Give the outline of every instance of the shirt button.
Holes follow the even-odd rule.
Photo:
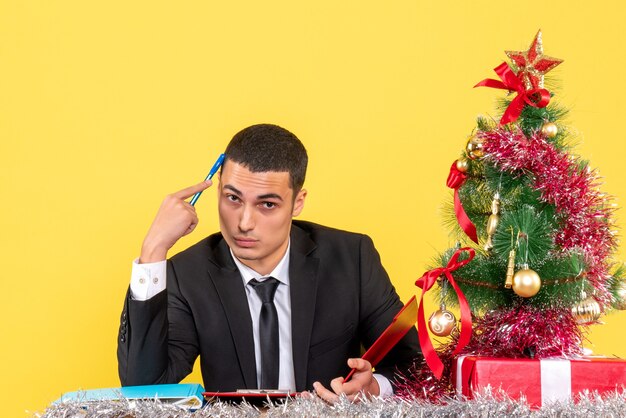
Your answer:
[[[156,284],[157,284],[159,280],[156,276],[154,279],[153,277],[153,283]]]
[[[143,277],[139,279],[139,283],[143,285],[143,283],[144,285],[146,281],[145,278],[143,278]]]

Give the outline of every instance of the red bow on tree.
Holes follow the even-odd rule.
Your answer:
[[[550,94],[547,89],[540,88],[526,89],[523,83],[514,73],[506,62],[504,62],[494,69],[502,81],[491,79],[484,79],[473,87],[485,86],[488,87],[508,90],[517,92],[517,96],[513,99],[505,111],[500,121],[501,125],[513,122],[518,119],[525,105],[541,108],[546,107],[550,100]]]
[[[461,330],[458,344],[452,355],[457,355],[470,341],[472,330],[471,312],[467,301],[464,295],[456,283],[451,273],[470,262],[475,257],[475,250],[468,247],[457,249],[449,261],[447,266],[428,271],[422,277],[416,281],[415,285],[421,288],[422,290],[418,313],[418,335],[421,348],[426,362],[433,372],[437,379],[440,379],[443,373],[444,366],[433,346],[428,333],[424,313],[423,299],[426,292],[430,290],[440,276],[445,275],[445,276],[457,294],[461,316]],[[461,254],[466,251],[469,255],[468,259],[457,261]]]
[[[460,226],[467,235],[478,245],[478,241],[477,234],[475,225],[472,222],[467,215],[460,200],[458,189],[463,185],[467,177],[468,176],[457,168],[457,160],[451,166],[446,185],[454,190],[454,203],[455,213]]]

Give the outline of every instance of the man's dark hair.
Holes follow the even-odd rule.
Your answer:
[[[257,124],[243,129],[234,136],[226,148],[226,161],[231,161],[242,165],[252,172],[288,172],[290,177],[290,186],[295,194],[300,191],[304,183],[308,159],[306,150],[301,142],[294,134],[283,128],[272,124]]]

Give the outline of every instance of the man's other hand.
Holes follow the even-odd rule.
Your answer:
[[[207,180],[192,186],[188,187],[165,197],[149,230],[143,242],[139,263],[148,263],[166,260],[168,250],[182,237],[192,232],[198,223],[198,218],[194,207],[184,200],[203,190],[213,185],[211,181]]]
[[[348,360],[348,367],[356,369],[350,381],[344,382],[344,377],[339,377],[332,380],[330,384],[332,391],[326,388],[320,382],[315,382],[313,386],[317,395],[325,401],[332,404],[336,402],[341,394],[345,394],[350,401],[356,401],[362,392],[366,396],[379,396],[380,390],[377,380],[374,378],[371,364],[366,360],[359,358],[353,358]]]

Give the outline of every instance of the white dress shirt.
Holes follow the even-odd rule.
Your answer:
[[[295,381],[291,332],[291,303],[289,287],[289,244],[286,253],[272,272],[264,276],[259,274],[239,261],[231,251],[231,255],[241,275],[246,293],[253,326],[253,333],[258,387],[260,387],[261,377],[260,342],[259,333],[259,319],[262,303],[257,293],[248,283],[252,278],[262,281],[270,276],[276,278],[279,282],[274,300],[278,315],[279,327],[280,360],[279,375],[279,389],[295,391]],[[137,258],[133,263],[130,286],[131,296],[134,300],[145,301],[166,289],[166,261],[151,263],[139,263]],[[387,397],[393,395],[393,390],[389,381],[385,376],[378,374],[373,374],[380,387],[380,397]]]
[[[271,277],[276,278],[279,282],[274,298],[274,304],[277,310],[279,327],[279,390],[289,390],[295,392],[295,377],[293,365],[291,330],[291,302],[289,286],[289,246],[286,253],[278,264],[270,274],[263,276],[239,261],[231,251],[231,255],[241,274],[246,292],[253,326],[253,333],[257,374],[257,384],[260,388],[261,378],[261,350],[260,345],[259,322],[262,302],[256,291],[247,283],[254,278],[261,282]]]

